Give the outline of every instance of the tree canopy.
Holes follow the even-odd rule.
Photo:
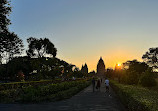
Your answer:
[[[11,23],[9,19],[8,18],[9,15],[11,11],[10,2],[9,2],[6,0],[0,0],[0,60],[2,63],[2,59],[6,59],[6,61],[12,59],[14,55],[19,54],[22,52],[23,48],[23,43],[21,39],[13,32],[10,32],[8,29],[8,25],[12,24]]]
[[[158,68],[158,47],[154,48],[149,48],[149,52],[148,50],[142,57],[143,60],[150,66],[154,68]]]
[[[10,3],[6,0],[0,0],[0,33],[3,32],[7,32],[8,31],[8,27],[7,26],[11,24],[9,19],[8,18],[9,15],[11,11]]]
[[[133,70],[139,73],[145,72],[148,68],[149,67],[146,63],[137,61],[138,60],[131,60],[133,61],[128,61],[124,63],[123,62],[123,67],[124,69],[128,69],[129,71],[133,71]]]
[[[16,34],[12,32],[13,33],[8,33],[6,37],[4,37],[6,38],[1,41],[3,42],[7,42],[7,44],[3,44],[0,46],[2,46],[1,50],[2,50],[4,56],[2,57],[6,60],[10,60],[15,56],[13,55],[21,54],[24,49],[23,48],[23,43],[21,39],[19,39],[19,38]]]
[[[57,49],[55,48],[53,43],[47,38],[42,39],[42,38],[39,39],[31,37],[27,39],[28,45],[29,43],[28,48],[29,48],[26,52],[29,57],[45,57],[47,55],[55,57],[57,53]]]
[[[10,21],[7,17],[11,11],[11,8],[8,1],[6,0],[0,0],[0,61],[2,61],[2,55],[4,51],[4,47],[3,49],[4,45],[6,45],[6,43],[5,41],[4,43],[5,39],[6,34],[4,33],[8,32],[8,27],[7,27],[10,23]]]

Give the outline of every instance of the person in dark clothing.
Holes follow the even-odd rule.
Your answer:
[[[100,91],[100,89],[101,83],[99,78],[97,81],[97,86],[96,86],[99,91]]]
[[[96,90],[94,90],[95,88],[95,79],[93,78],[92,80],[93,92]]]

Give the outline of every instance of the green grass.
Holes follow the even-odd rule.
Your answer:
[[[138,86],[129,85],[119,84],[118,82],[114,81],[111,80],[110,83],[111,81],[111,86],[112,86],[114,90],[117,94],[123,103],[127,108],[130,111],[158,111],[158,92],[156,91],[150,90],[150,89]]]

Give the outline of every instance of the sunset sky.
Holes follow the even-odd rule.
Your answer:
[[[158,0],[11,0],[12,12],[9,17],[11,19],[12,25],[9,26],[10,30],[15,32],[24,42],[26,49],[27,47],[26,39],[29,37],[43,38],[46,37],[52,41],[56,47],[58,51],[57,57],[66,61],[70,63],[74,64],[80,68],[86,62],[89,68],[89,71],[96,70],[96,65],[101,55],[105,63],[106,67],[114,67],[116,63],[121,63],[130,60],[137,59],[142,61],[141,57],[149,48],[158,46]]]

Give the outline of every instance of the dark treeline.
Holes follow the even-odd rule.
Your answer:
[[[79,77],[83,77],[83,75],[78,68],[75,67],[75,65],[69,64],[66,62],[57,58],[51,57],[53,58],[47,57],[35,58],[31,58],[27,56],[23,56],[25,57],[18,57],[14,58],[11,60],[6,64],[4,64],[0,65],[0,74],[1,80],[18,81],[29,80],[33,80],[50,79],[54,79],[55,77],[62,78],[62,77],[66,78]]]
[[[51,41],[47,38],[37,38],[31,37],[27,39],[28,45],[28,49],[26,50],[24,48],[23,42],[18,36],[18,35],[13,32],[9,31],[8,27],[11,23],[8,17],[11,12],[11,8],[10,3],[8,0],[0,0],[0,80],[3,81],[15,81],[32,80],[49,79],[53,79],[56,77],[62,77],[67,78],[68,76],[71,77],[82,77],[87,75],[81,72],[76,66],[68,63],[64,61],[57,58],[56,57],[57,53],[57,49]],[[26,56],[22,56],[25,52],[26,52]]]
[[[107,76],[112,79],[118,80],[121,83],[132,85],[141,85],[146,87],[155,86],[156,84],[155,78],[158,77],[157,74],[158,73],[153,70],[156,70],[152,67],[149,67],[149,64],[146,64],[149,62],[145,63],[147,62],[140,62],[136,60],[131,60],[133,61],[127,61],[120,66],[116,65],[115,69],[114,70],[109,68],[108,70],[107,68]],[[143,56],[144,58],[144,55]]]

